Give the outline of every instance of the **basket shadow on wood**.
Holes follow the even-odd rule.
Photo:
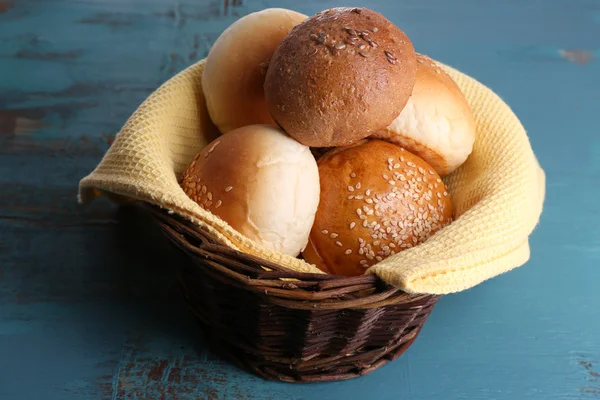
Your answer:
[[[408,294],[385,283],[375,276],[342,277],[322,274],[297,273],[262,259],[229,248],[181,218],[151,205],[146,205],[167,237],[190,257],[191,262],[177,266],[177,271],[188,305],[208,334],[219,342],[219,347],[240,366],[270,380],[293,382],[333,381],[349,379],[368,374],[401,355],[416,338],[440,296],[430,295]]]

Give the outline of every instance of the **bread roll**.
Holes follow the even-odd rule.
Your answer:
[[[453,212],[450,196],[444,184],[438,175],[425,161],[396,145],[381,140],[368,140],[349,147],[335,149],[320,158],[318,162],[321,188],[321,199],[307,247],[303,253],[305,260],[326,272],[334,275],[353,276],[363,274],[367,268],[389,256],[424,242],[433,234],[451,221]]]
[[[303,144],[314,147],[332,147],[349,145],[386,127],[400,114],[410,95],[415,81],[417,63],[412,43],[404,32],[378,13],[364,8],[333,8],[318,13],[298,25],[283,40],[273,55],[265,81],[265,94],[268,107],[273,119],[291,136]]]
[[[279,8],[270,8],[244,16],[235,22],[222,33],[213,45],[207,57],[202,79],[202,86],[211,118],[222,133],[247,125],[258,124],[275,124],[270,116],[265,102],[263,85],[267,67],[273,53],[285,35],[297,24],[304,20],[308,16],[293,11]]]
[[[423,55],[417,55],[418,65],[416,82],[411,97],[403,110],[387,129],[372,136],[374,138],[383,139],[397,144],[427,161],[441,176],[447,175],[463,164],[472,151],[476,133],[475,121],[469,106],[463,94],[452,78],[444,72],[429,58]]]
[[[277,128],[269,125],[254,125],[237,129],[223,135],[204,148],[195,158],[183,174],[181,187],[189,197],[205,209],[218,216],[239,232],[268,248],[296,257],[306,245],[319,200],[319,180],[317,164],[309,149],[290,138]]]

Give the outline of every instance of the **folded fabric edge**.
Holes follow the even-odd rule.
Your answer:
[[[444,260],[442,264],[448,266],[447,270],[421,276],[413,276],[392,271],[392,267],[387,266],[379,268],[375,273],[387,282],[409,293],[421,294],[425,293],[430,294],[443,295],[460,292],[474,287],[490,279],[510,271],[527,263],[530,258],[529,238],[515,247],[499,256],[474,264],[469,265],[468,260],[473,258],[473,254],[469,253],[449,260]],[[456,264],[464,266],[456,268],[449,267]]]
[[[86,204],[93,200],[101,195],[105,195],[108,199],[118,204],[129,203],[134,201],[149,202],[145,197],[132,195],[137,189],[134,185],[127,183],[113,183],[111,187],[107,187],[100,182],[87,176],[80,182],[78,199],[81,204]],[[184,217],[204,229],[209,233],[213,235],[217,235],[224,243],[223,244],[237,251],[241,251],[236,245],[221,234],[213,227],[185,210],[172,204],[164,204],[158,201],[152,201],[151,203],[165,210],[169,213],[175,213]],[[107,192],[110,195],[106,196]]]

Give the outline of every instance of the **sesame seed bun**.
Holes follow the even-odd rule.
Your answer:
[[[182,179],[182,188],[188,196],[202,207],[218,216],[239,232],[270,249],[296,257],[306,245],[319,200],[319,180],[317,164],[308,147],[294,141],[277,128],[269,125],[253,125],[234,130],[223,135],[204,148],[194,159],[184,173]]]
[[[442,176],[449,174],[465,162],[472,151],[476,133],[476,125],[470,108],[462,92],[455,82],[428,57],[420,54],[417,57],[418,63],[417,76],[412,95],[402,112],[386,129],[373,135],[372,137],[389,141],[397,144],[424,159]]]
[[[417,64],[413,46],[406,34],[380,14],[365,8],[333,8],[318,13],[298,25],[284,38],[271,59],[265,82],[265,94],[268,107],[273,118],[288,134],[301,143],[313,147],[332,147],[349,145],[389,125],[402,111],[411,93],[415,80]]]
[[[349,147],[335,149],[320,158],[318,163],[321,188],[321,199],[307,247],[303,253],[305,260],[330,274],[348,276],[361,275],[371,266],[389,256],[422,243],[452,220],[451,198],[439,176],[425,161],[396,145],[381,140],[368,140]]]
[[[289,10],[278,8],[271,8],[249,14],[239,19],[226,29],[213,44],[207,57],[202,79],[202,86],[211,119],[222,133],[247,125],[258,124],[270,124],[275,125],[269,113],[265,102],[263,85],[267,67],[273,53],[280,42],[294,26],[306,19],[306,15]]]

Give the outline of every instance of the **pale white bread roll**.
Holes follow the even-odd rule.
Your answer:
[[[271,8],[252,13],[241,18],[228,27],[215,42],[209,52],[202,77],[202,85],[210,117],[222,134],[243,126],[255,124],[267,124],[276,125],[270,116],[265,100],[263,85],[269,61],[278,45],[294,26],[305,20],[307,16],[291,10],[276,8]]]
[[[203,149],[190,164],[182,176],[182,188],[189,197],[205,209],[218,216],[239,232],[266,247],[295,257],[305,248],[318,206],[320,194],[319,174],[317,164],[309,148],[290,138],[278,128],[270,125],[252,125],[233,130],[219,137]]]
[[[442,176],[449,174],[465,162],[472,151],[476,133],[476,125],[470,108],[462,92],[453,80],[427,56],[418,53],[417,57],[418,65],[416,79],[412,94],[401,113],[386,130],[375,133],[371,137],[396,143],[425,160]]]

